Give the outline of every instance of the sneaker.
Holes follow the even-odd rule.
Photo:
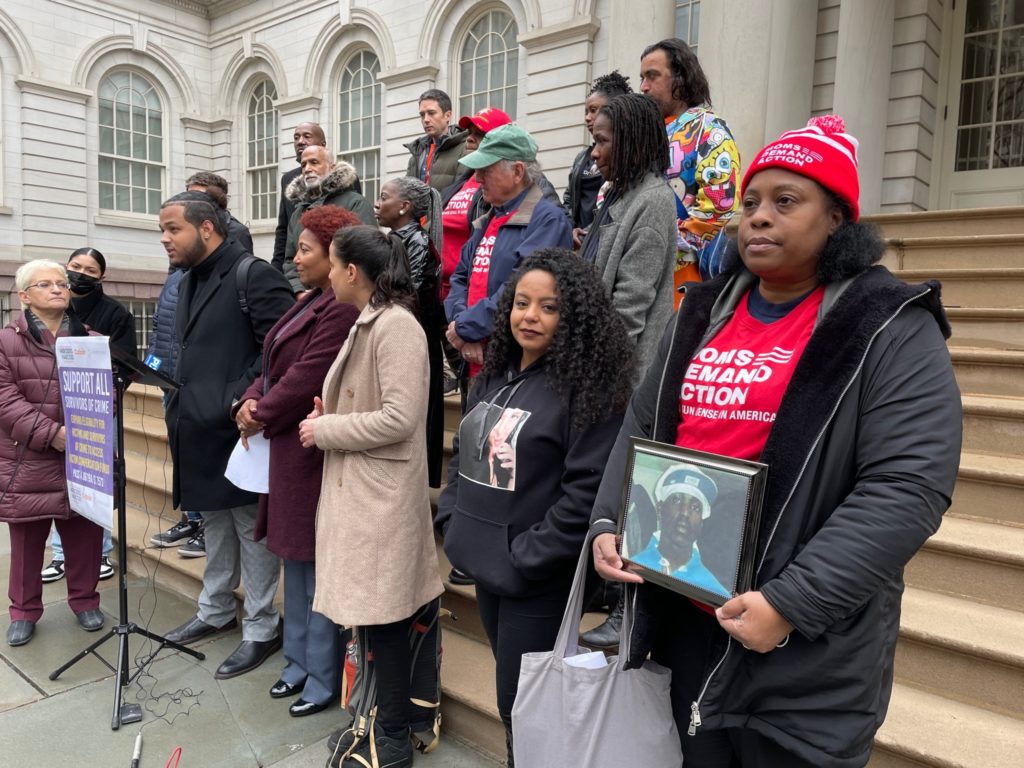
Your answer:
[[[342,752],[331,757],[329,764],[334,768],[361,768],[370,764],[378,768],[408,768],[413,765],[414,751],[408,732],[389,734],[376,727],[375,734],[376,761],[371,758],[370,738],[364,738],[356,747],[350,756],[344,758]]]
[[[63,560],[53,560],[49,565],[41,571],[42,582],[47,583],[58,581],[65,577],[65,566]]]
[[[443,381],[443,392],[445,396],[458,392],[459,388],[459,381],[457,377],[445,374]]]
[[[176,524],[171,528],[164,532],[156,534],[150,538],[150,543],[159,548],[177,546],[182,540],[186,540],[193,536],[199,529],[200,523],[185,520]]]
[[[205,546],[204,529],[200,526],[198,530],[190,537],[186,543],[178,548],[178,553],[180,557],[193,558],[203,557],[206,555]]]
[[[114,576],[115,570],[108,556],[104,555],[101,559],[99,571],[99,580],[105,580]]]

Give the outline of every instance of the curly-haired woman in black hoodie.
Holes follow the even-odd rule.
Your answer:
[[[624,327],[593,268],[565,249],[543,249],[525,259],[503,294],[483,371],[470,393],[449,470],[449,484],[441,494],[435,528],[445,536],[445,551],[453,565],[475,578],[480,614],[496,660],[498,708],[507,732],[509,761],[512,766],[511,719],[522,653],[549,650],[553,647],[604,466],[631,391],[633,351]]]

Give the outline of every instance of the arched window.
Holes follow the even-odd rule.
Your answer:
[[[376,77],[381,69],[378,58],[372,51],[363,50],[351,57],[342,71],[339,88],[338,154],[340,158],[354,166],[360,178],[364,196],[371,201],[376,198],[380,184],[381,124],[382,88]]]
[[[255,220],[275,218],[277,211],[278,142],[278,114],[272,103],[277,97],[276,87],[267,79],[259,81],[248,99],[246,140],[247,144],[246,164],[249,204],[249,217]]]
[[[518,68],[517,24],[511,14],[500,10],[493,10],[488,12],[472,25],[461,48],[459,92],[459,115],[470,115],[487,106],[497,107],[508,113],[512,118],[516,117]]]
[[[117,71],[106,74],[99,85],[99,131],[100,147],[98,168],[100,208],[104,209],[146,214],[158,214],[163,196],[164,152],[164,135],[160,97],[153,85],[141,75],[128,71]]]

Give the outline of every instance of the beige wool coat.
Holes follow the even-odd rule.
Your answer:
[[[323,389],[324,414],[315,420],[314,439],[325,455],[316,529],[316,584],[313,608],[342,626],[369,626],[400,621],[443,592],[433,534],[428,492],[425,429],[428,380],[427,345],[419,321],[406,309],[392,305],[372,310],[368,305],[361,313],[327,375]]]

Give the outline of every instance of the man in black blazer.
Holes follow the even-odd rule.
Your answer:
[[[242,285],[236,271],[249,254],[235,241],[227,238],[227,231],[214,201],[202,192],[184,192],[167,199],[160,211],[161,242],[172,266],[188,269],[180,284],[174,332],[179,351],[175,375],[181,388],[171,393],[166,410],[167,429],[173,460],[173,506],[203,513],[207,556],[197,615],[166,636],[177,643],[190,643],[235,625],[236,606],[233,591],[242,582],[246,586],[242,643],[218,668],[216,678],[234,677],[257,667],[281,646],[277,611],[273,606],[280,570],[279,560],[252,538],[257,514],[257,495],[234,486],[224,475],[228,459],[238,439],[238,430],[229,413],[233,403],[253,381],[260,370],[264,337],[295,300],[285,278],[265,261],[257,259],[250,263]],[[249,311],[242,309],[242,295]]]

